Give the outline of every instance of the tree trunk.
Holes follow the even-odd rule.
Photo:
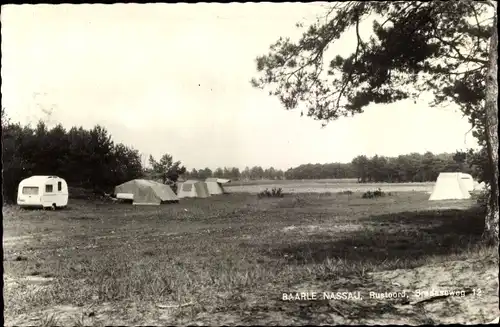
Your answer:
[[[486,82],[486,99],[485,103],[486,125],[486,136],[488,156],[489,161],[492,171],[489,177],[490,191],[487,214],[485,220],[485,228],[484,235],[487,242],[491,244],[498,244],[499,236],[499,195],[498,180],[499,176],[498,159],[498,82],[497,74],[498,44],[497,14],[494,14],[493,34],[490,41],[489,58],[489,64]]]

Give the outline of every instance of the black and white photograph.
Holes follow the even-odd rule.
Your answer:
[[[496,1],[457,0],[453,1],[388,1],[169,3],[2,4],[1,9],[1,86],[3,310],[3,326],[238,326],[499,324],[498,30]]]

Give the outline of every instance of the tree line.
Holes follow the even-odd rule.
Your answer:
[[[81,127],[73,127],[67,131],[61,124],[49,129],[42,120],[35,126],[23,126],[18,123],[11,123],[2,109],[2,150],[3,172],[3,196],[6,201],[16,201],[18,183],[23,179],[35,175],[56,175],[65,179],[70,186],[96,190],[104,192],[111,190],[114,186],[129,180],[143,176],[143,168],[141,162],[141,157],[138,151],[121,143],[115,143],[105,128],[98,125],[88,130]]]
[[[436,180],[440,172],[459,172],[468,173],[483,182],[486,162],[484,150],[478,151],[470,150],[466,152],[435,154],[428,152],[424,154],[414,153],[392,157],[378,156],[368,157],[364,155],[357,156],[349,163],[305,164],[283,171],[272,167],[265,169],[259,166],[247,167],[242,171],[237,168],[218,168],[213,171],[209,168],[191,170],[182,176],[187,179],[202,179],[213,177],[248,180],[268,179],[273,180],[286,179],[290,180],[311,179],[355,179],[361,183],[378,182],[428,182]]]
[[[247,167],[241,171],[236,167],[230,167],[218,168],[214,170],[207,168],[196,170],[198,169],[193,169],[182,176],[186,179],[204,179],[212,177],[217,178],[223,178],[237,180],[255,180],[259,179],[280,180],[285,179],[285,174],[282,170],[271,167],[265,169],[260,166],[255,166],[251,168]]]
[[[413,153],[396,157],[375,156],[371,158],[364,156],[359,156],[353,159],[351,165],[359,182],[363,183],[370,182],[427,182],[436,180],[440,172],[460,172],[469,173],[477,177],[477,170],[475,166],[468,165],[466,161],[466,156],[460,152],[453,154],[449,154],[445,153],[436,155],[430,152],[426,152],[425,154]]]
[[[98,125],[88,130],[81,127],[72,127],[67,131],[61,124],[49,129],[42,120],[34,127],[10,122],[2,111],[3,171],[3,186],[4,198],[8,201],[15,201],[18,183],[23,179],[33,175],[57,175],[65,179],[71,187],[91,189],[99,193],[106,192],[111,193],[115,186],[132,179],[139,178],[152,179],[170,185],[175,189],[178,178],[189,179],[205,179],[211,177],[226,178],[234,180],[326,179],[356,178],[360,183],[375,182],[418,182],[435,181],[439,173],[445,171],[459,171],[469,173],[482,182],[488,173],[485,150],[436,155],[429,152],[422,155],[417,153],[395,157],[376,156],[369,158],[363,155],[356,157],[349,163],[305,164],[285,171],[271,167],[263,168],[259,166],[247,167],[241,171],[236,167],[226,167],[213,170],[209,168],[187,170],[180,161],[174,161],[171,155],[165,154],[157,161],[153,156],[149,156],[149,167],[143,167],[139,151],[121,143],[115,143],[106,129]]]

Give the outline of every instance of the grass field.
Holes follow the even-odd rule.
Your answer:
[[[332,184],[330,183],[344,184],[346,183],[353,184],[357,183],[357,179],[327,179],[305,180],[269,180],[264,179],[260,180],[235,180],[231,181],[231,185],[239,186],[248,185],[255,185],[278,184],[284,185],[288,184],[292,184],[302,182],[308,182],[322,184]]]
[[[153,207],[135,207],[125,204],[72,200],[68,209],[58,211],[20,210],[15,207],[4,207],[4,283],[5,325],[152,325],[185,324],[198,325],[373,324],[404,323],[408,324],[486,322],[498,316],[498,249],[484,247],[479,244],[485,212],[474,206],[474,200],[429,203],[426,193],[403,192],[376,199],[362,199],[360,194],[290,194],[282,198],[258,198],[253,194],[238,193],[202,199],[188,199],[176,204]],[[282,301],[282,292],[334,292],[341,291],[360,292],[362,299]],[[414,304],[418,299],[417,292],[432,289],[466,291],[470,294]],[[369,292],[387,292],[407,290],[409,304],[400,299],[370,299]]]
[[[261,180],[239,181],[233,181],[225,186],[228,191],[233,192],[257,193],[266,189],[281,188],[288,193],[325,193],[330,192],[335,193],[349,190],[356,192],[365,192],[369,190],[373,190],[380,188],[386,192],[406,192],[411,191],[426,192],[430,192],[435,184],[434,182],[416,183],[357,183],[357,179],[321,179],[317,180]]]

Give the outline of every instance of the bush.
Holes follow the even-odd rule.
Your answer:
[[[377,190],[373,191],[368,191],[364,193],[363,192],[362,198],[367,198],[371,199],[374,198],[387,196],[386,195],[385,191],[384,193],[379,187]],[[390,193],[387,195],[391,195]]]
[[[491,192],[487,189],[483,190],[478,194],[478,195],[476,200],[477,204],[483,207],[487,207],[489,199],[490,193]]]
[[[257,194],[259,198],[266,197],[283,197],[284,195],[283,191],[282,193],[282,188],[274,188],[270,191],[266,188],[265,190]]]

